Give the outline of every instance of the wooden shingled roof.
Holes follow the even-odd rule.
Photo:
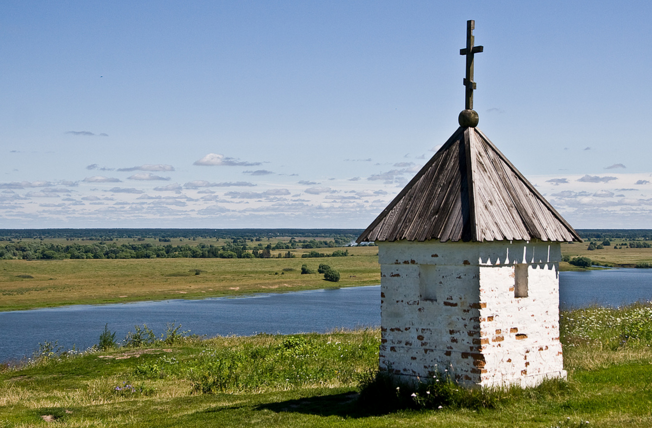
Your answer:
[[[388,206],[357,239],[358,243],[366,241],[423,241],[437,239],[441,241],[468,241],[535,240],[563,242],[582,240],[577,233],[477,127],[460,127]]]

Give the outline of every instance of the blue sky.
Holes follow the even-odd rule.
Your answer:
[[[51,2],[20,1],[0,3],[0,200],[0,228],[47,227],[366,227],[457,128],[457,116],[464,106],[464,59],[458,52],[465,45],[466,19],[476,19],[476,43],[486,48],[475,60],[475,108],[481,117],[479,127],[576,228],[652,228],[652,168],[644,108],[652,97],[652,84],[646,75],[652,68],[652,4],[641,1],[475,2],[393,1]]]

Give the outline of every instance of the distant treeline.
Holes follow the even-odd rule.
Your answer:
[[[49,260],[74,259],[131,259],[154,258],[265,258],[278,257],[291,258],[296,256],[290,251],[274,255],[272,251],[302,248],[329,248],[342,246],[346,243],[342,238],[338,240],[324,241],[311,240],[301,243],[293,239],[288,243],[278,242],[274,245],[266,244],[248,245],[244,239],[233,241],[221,246],[209,244],[187,245],[156,245],[149,243],[136,243],[120,244],[103,242],[88,244],[56,244],[44,242],[11,242],[0,248],[0,259]],[[336,250],[333,254],[337,256],[345,252]],[[320,256],[328,257],[333,255],[316,253]]]
[[[32,238],[36,239],[71,238],[104,241],[120,238],[128,238],[132,239],[139,238],[186,238],[241,239],[289,237],[333,238],[337,236],[345,236],[352,240],[356,239],[363,231],[363,229],[0,229],[0,239],[23,239]]]
[[[652,229],[575,229],[584,240],[596,239],[598,240],[609,239],[641,240],[652,240]]]

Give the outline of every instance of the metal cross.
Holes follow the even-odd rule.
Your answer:
[[[466,76],[463,81],[464,86],[466,87],[465,108],[472,110],[473,108],[473,90],[476,89],[476,84],[473,80],[474,72],[474,54],[483,52],[483,46],[474,46],[474,40],[473,31],[475,27],[475,21],[470,19],[467,23],[467,37],[466,48],[460,50],[460,55],[466,55]]]

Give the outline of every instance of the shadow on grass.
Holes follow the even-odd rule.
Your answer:
[[[358,400],[359,394],[355,392],[350,392],[338,394],[309,397],[259,405],[254,409],[259,410],[268,410],[278,413],[298,413],[325,417],[332,416],[337,416],[345,418],[361,418],[391,413],[389,409],[383,412],[362,405]]]

